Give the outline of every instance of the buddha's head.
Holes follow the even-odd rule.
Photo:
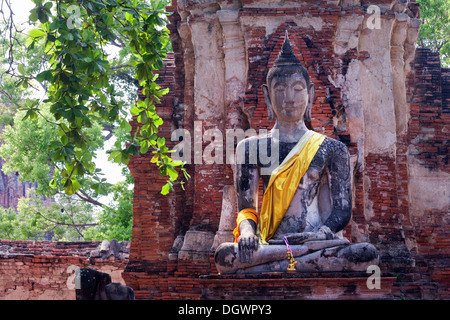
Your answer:
[[[295,56],[286,31],[286,34],[281,53],[268,73],[266,83],[262,88],[268,110],[269,120],[273,120],[274,114],[279,121],[298,122],[300,119],[310,123],[311,108],[314,95],[314,86],[310,81],[308,72],[302,65],[299,59]]]

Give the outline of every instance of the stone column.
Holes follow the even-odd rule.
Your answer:
[[[186,20],[188,13],[180,9],[179,11],[181,18],[177,25],[177,32],[180,40],[181,53],[183,57],[182,65],[184,78],[182,82],[183,84],[183,91],[180,95],[179,102],[179,115],[174,113],[173,118],[176,118],[176,128],[182,128],[188,132],[190,136],[185,136],[184,139],[192,138],[190,134],[193,132],[194,122],[194,74],[195,60],[194,51],[191,39],[191,34],[190,29]],[[182,246],[184,241],[184,236],[189,226],[192,216],[194,196],[194,188],[195,176],[194,165],[188,162],[185,166],[191,177],[186,184],[182,208],[181,220],[178,222],[179,226],[179,233],[174,241],[171,251],[169,255],[169,259],[175,261],[178,259],[178,253]],[[192,149],[190,150],[185,150],[185,152],[190,152],[190,159],[193,160]],[[188,144],[192,147],[192,141]]]
[[[225,119],[224,91],[224,66],[222,46],[222,33],[220,24],[216,13],[217,7],[213,1],[206,1],[189,8],[190,14],[187,18],[194,54],[194,86],[193,90],[194,128],[194,139],[193,143],[194,149],[194,169],[195,175],[193,189],[193,214],[189,229],[185,235],[183,244],[178,255],[178,260],[207,261],[217,227],[221,210],[221,199],[217,198],[222,195],[224,175],[224,163],[207,164],[202,156],[206,145],[212,146],[212,141],[206,141],[205,131],[223,132]],[[221,144],[223,141],[214,141]]]
[[[392,27],[394,21],[393,16],[387,17],[383,16],[380,20],[377,28],[373,28],[370,20],[372,16],[366,13],[359,41],[359,55],[364,54],[365,58],[359,60],[359,70],[361,106],[361,113],[364,131],[363,140],[363,178],[364,216],[367,228],[366,233],[381,242],[386,239],[380,239],[384,227],[390,227],[379,220],[388,215],[381,212],[386,208],[377,205],[381,200],[396,194],[395,189],[396,184],[395,171],[396,128],[392,80],[390,45],[390,38]],[[386,179],[386,184],[382,186],[377,182]],[[383,177],[379,177],[380,170],[385,173]],[[398,202],[395,197],[392,202]],[[379,193],[380,198],[376,198]]]
[[[411,17],[409,18],[407,31],[404,48],[405,47],[404,61],[405,65],[405,76],[411,72],[411,64],[414,60],[416,51],[416,47],[418,36],[419,31],[421,23],[421,19]]]
[[[355,175],[361,172],[364,168],[364,120],[362,108],[361,86],[360,79],[360,62],[358,59],[358,47],[361,29],[361,25],[363,21],[363,15],[353,15],[342,15],[338,21],[334,44],[335,62],[335,67],[332,79],[334,86],[341,89],[341,95],[345,110],[346,123],[350,134],[351,142],[357,146],[357,153],[351,155],[352,183],[353,214],[351,232],[352,238],[359,242],[368,241],[363,211],[363,204],[361,196],[363,194],[361,181],[355,181]],[[354,5],[347,1],[345,5]]]
[[[363,146],[364,124],[364,120],[362,114],[360,86],[359,76],[360,68],[357,52],[354,54],[346,67],[345,75],[343,71],[345,55],[351,50],[356,51],[358,47],[363,16],[352,16],[343,16],[339,19],[337,27],[334,50],[336,59],[336,66],[338,66],[334,71],[334,75],[333,83],[336,87],[341,89],[342,97],[344,103],[346,116],[348,123],[348,128],[352,143],[358,144],[358,151],[363,150]],[[358,152],[357,159],[352,159],[352,161],[362,163],[362,152]]]
[[[406,13],[396,13],[394,25],[391,38],[391,55],[392,75],[395,113],[396,126],[397,136],[406,133],[408,118],[408,113],[406,99],[405,72],[404,74],[405,65],[404,58],[405,51],[404,46],[405,42],[409,17]]]
[[[397,132],[405,122],[401,117],[405,114],[406,101],[404,83],[403,44],[405,37],[406,18],[400,13],[387,9],[382,9],[378,26],[371,29],[364,21],[359,44],[360,55],[363,51],[368,58],[360,62],[360,75],[362,107],[364,123],[364,213],[368,227],[368,233],[374,245],[382,252],[380,264],[381,268],[408,267],[413,261],[409,259],[409,254],[404,244],[405,239],[400,216],[405,210],[399,208],[399,202],[403,193],[399,188],[401,184],[398,157],[399,142]],[[366,20],[371,17],[366,14]]]
[[[233,236],[232,232],[235,226],[235,221],[237,213],[236,194],[234,183],[234,153],[237,142],[235,142],[235,136],[249,128],[247,118],[243,111],[245,95],[245,88],[247,80],[247,61],[245,43],[239,20],[238,9],[234,6],[217,12],[222,27],[223,37],[223,49],[225,56],[225,77],[224,100],[226,112],[225,142],[226,144],[226,184],[223,191],[222,208],[220,219],[219,228],[216,234],[211,250],[214,251],[217,246],[223,242],[233,242]]]
[[[398,207],[399,224],[401,228],[402,235],[405,239],[409,239],[405,243],[408,249],[410,250],[417,246],[414,239],[410,216],[408,181],[409,176],[408,169],[408,154],[407,133],[410,116],[410,107],[407,98],[407,90],[406,86],[409,67],[406,66],[406,61],[411,53],[410,50],[416,51],[415,49],[407,46],[408,31],[411,25],[410,19],[415,19],[410,17],[405,13],[396,12],[395,19],[391,39],[391,62],[393,74],[393,87],[395,111],[397,140],[396,149],[396,168]],[[402,11],[405,8],[398,3],[397,8]]]
[[[367,15],[363,23],[363,28],[359,42],[359,52],[365,52],[368,58],[360,62],[360,73],[361,93],[364,122],[365,140],[364,153],[366,157],[370,153],[382,153],[395,151],[396,131],[392,77],[391,59],[390,50],[390,37],[385,35],[390,35],[394,21],[393,16],[382,16],[380,20],[380,28],[369,29],[367,20],[371,16]]]

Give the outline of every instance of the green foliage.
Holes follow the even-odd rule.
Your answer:
[[[20,111],[16,114],[12,125],[6,125],[2,133],[2,143],[0,147],[0,157],[5,160],[2,170],[5,174],[20,173],[19,180],[33,182],[38,184],[37,190],[39,195],[50,197],[63,191],[66,186],[54,179],[50,186],[48,180],[54,172],[60,172],[66,170],[63,165],[64,158],[78,151],[78,157],[84,160],[86,168],[95,168],[92,155],[103,146],[102,127],[96,123],[86,130],[86,135],[90,137],[91,142],[84,151],[80,150],[76,151],[68,145],[68,138],[62,134],[59,141],[54,140],[59,134],[59,129],[47,120],[52,116],[47,105],[41,105],[39,109],[40,117],[35,114],[30,115],[29,111]],[[108,194],[107,186],[103,186],[104,190],[100,190],[100,182],[104,182],[100,176],[93,174],[80,179],[87,193],[96,199],[97,195],[91,189],[100,194]]]
[[[68,143],[63,135],[60,150],[48,147],[54,137],[58,135],[58,129],[45,119],[51,116],[48,107],[40,106],[40,115],[35,121],[30,118],[23,120],[26,115],[26,111],[19,111],[14,118],[13,125],[6,125],[2,133],[3,142],[0,148],[0,156],[6,160],[2,169],[4,173],[11,174],[20,173],[18,180],[37,183],[37,189],[29,189],[30,194],[19,200],[17,214],[11,209],[1,209],[0,238],[6,238],[19,240],[40,239],[47,233],[51,234],[54,240],[100,240],[107,239],[130,240],[132,223],[132,206],[133,192],[131,188],[133,181],[130,174],[124,170],[127,180],[114,185],[108,184],[100,174],[86,176],[80,179],[81,188],[76,192],[77,198],[65,196],[65,186],[54,179],[50,187],[48,181],[54,171],[62,170],[62,161],[54,161],[56,151],[64,154],[64,143]],[[96,123],[86,131],[92,141],[82,158],[93,161],[92,156],[96,150],[103,146],[102,126]],[[103,206],[99,201],[102,195],[112,195],[113,201]],[[41,196],[50,197],[55,196],[56,202],[49,205],[44,203]]]
[[[113,203],[109,206],[104,208],[99,215],[98,220],[99,221],[98,225],[87,230],[84,240],[101,240],[105,239],[109,240],[114,239],[120,241],[124,240],[131,241],[132,220],[133,208],[132,209],[133,191],[128,186],[128,184],[124,182],[119,182],[113,186]]]
[[[189,177],[181,163],[172,160],[164,139],[157,135],[163,120],[157,115],[155,106],[168,91],[157,86],[154,71],[162,68],[165,55],[171,48],[164,10],[169,1],[120,0],[93,0],[81,1],[33,0],[35,6],[28,17],[33,26],[25,38],[12,22],[13,12],[3,20],[7,25],[0,27],[0,47],[3,66],[7,65],[7,72],[0,72],[0,120],[3,125],[1,155],[5,161],[3,169],[6,173],[20,173],[19,180],[37,182],[36,192],[20,200],[16,214],[10,209],[0,209],[0,237],[14,239],[41,239],[45,233],[52,233],[54,240],[107,239],[130,240],[132,224],[132,178],[128,175],[127,181],[113,186],[106,182],[93,160],[96,150],[103,146],[102,130],[107,130],[115,135],[117,141],[109,159],[126,166],[131,155],[153,152],[152,163],[158,166],[160,174],[167,176],[167,183],[161,191],[166,195],[179,181],[178,171],[183,172],[185,180]],[[45,99],[35,99],[29,89],[37,89],[45,93]],[[133,134],[129,121],[132,116],[136,117],[140,127]],[[138,84],[146,99],[135,104]],[[53,205],[43,202],[42,196],[56,196]],[[106,205],[99,202],[108,194],[114,199]],[[111,53],[113,47],[121,50]],[[70,202],[70,208],[61,209]]]
[[[54,240],[67,241],[84,240],[84,231],[97,225],[93,218],[92,214],[93,209],[92,205],[66,196],[58,197],[56,201],[50,204],[44,203],[43,198],[37,195],[34,189],[28,189],[26,197],[21,198],[18,203],[17,212],[12,208],[6,208],[0,207],[0,238],[15,240],[43,240],[49,236]]]
[[[55,170],[54,179],[49,183],[52,187],[62,185],[66,194],[70,195],[76,193],[83,184],[81,180],[96,172],[91,160],[86,156],[91,144],[95,143],[87,132],[95,122],[107,124],[115,124],[128,133],[125,143],[118,143],[111,153],[110,159],[118,163],[129,164],[130,156],[151,151],[155,154],[153,163],[158,165],[160,174],[169,178],[163,189],[162,193],[167,193],[178,179],[177,166],[186,174],[181,162],[171,160],[170,151],[165,145],[164,139],[158,137],[158,128],[163,122],[156,112],[155,105],[168,90],[162,89],[155,83],[156,77],[153,72],[163,67],[163,60],[170,48],[169,33],[165,25],[165,1],[109,0],[85,1],[52,1],[32,0],[37,5],[31,12],[29,20],[39,26],[29,32],[29,37],[26,43],[29,50],[43,46],[47,68],[36,74],[29,74],[24,66],[18,66],[20,84],[27,88],[35,79],[47,89],[47,95],[44,102],[50,105],[49,111],[54,118],[46,119],[58,128],[57,138],[50,142],[49,146],[53,149],[53,160],[63,164],[62,170]],[[114,64],[106,49],[107,43],[121,43],[129,50],[130,54],[122,52],[121,59],[126,66],[134,71],[145,98],[130,108],[122,101],[113,84],[113,79],[117,74]],[[24,119],[37,119],[41,114],[39,102],[28,100],[23,109],[25,113]],[[129,113],[137,118],[140,125],[132,137],[129,122]]]
[[[416,0],[420,5],[420,10],[422,23],[419,34],[419,44],[423,47],[428,47],[434,52],[440,53],[443,66],[450,67],[450,0]]]
[[[12,208],[4,208],[0,206],[0,238],[3,239],[18,240],[19,237],[16,232],[17,232],[20,221],[17,216],[16,211]]]

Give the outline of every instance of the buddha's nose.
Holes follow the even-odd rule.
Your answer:
[[[293,100],[294,93],[293,95],[293,90],[292,90],[289,88],[287,88],[285,92],[285,94],[284,101],[286,105],[290,104],[294,104],[294,98]]]
[[[286,93],[286,95],[284,101],[285,105],[288,106],[293,106],[294,104],[294,102],[293,95],[289,93]]]

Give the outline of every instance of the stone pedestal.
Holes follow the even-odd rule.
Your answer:
[[[294,274],[285,273],[254,275],[218,275],[202,276],[199,281],[202,294],[201,298],[208,300],[291,300],[295,299],[301,300],[305,299],[312,300],[343,300],[350,299],[367,300],[382,299],[387,300],[394,299],[392,293],[393,283],[396,278],[388,275],[380,278],[380,289],[369,289],[367,285],[368,274],[363,272],[352,272],[350,273],[316,273]]]

